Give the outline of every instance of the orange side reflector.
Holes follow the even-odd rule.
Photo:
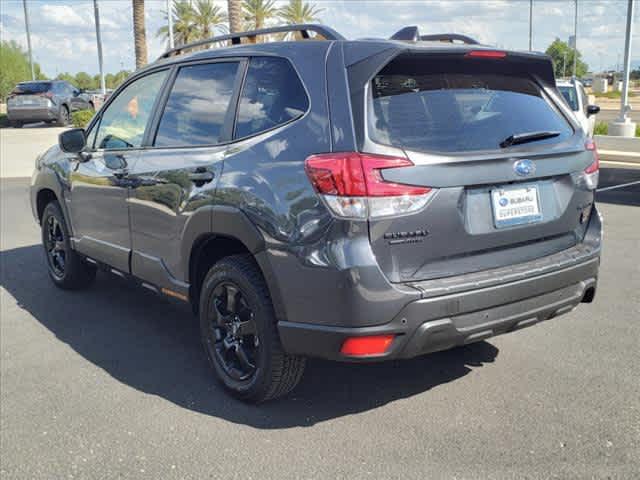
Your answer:
[[[375,336],[352,337],[345,340],[341,348],[341,353],[347,356],[362,356],[377,355],[385,353],[388,349],[393,341],[395,335],[379,335]]]

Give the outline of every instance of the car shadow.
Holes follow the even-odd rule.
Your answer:
[[[624,168],[601,168],[599,175],[599,181],[598,190],[596,193],[596,202],[620,205],[640,206],[640,183],[633,182],[640,182],[640,168],[636,169]]]
[[[171,303],[125,281],[107,274],[99,274],[95,285],[81,292],[71,292],[56,289],[47,277],[42,250],[38,244],[0,252],[1,284],[19,305],[56,336],[83,357],[108,373],[117,380],[140,391],[159,396],[182,407],[237,423],[263,429],[278,429],[312,425],[335,418],[377,408],[397,400],[425,393],[431,389],[468,375],[472,369],[494,361],[499,350],[489,343],[483,342],[406,361],[363,365],[331,362],[311,359],[300,385],[285,398],[257,406],[246,405],[229,397],[215,380],[200,343],[197,322],[188,309]]]

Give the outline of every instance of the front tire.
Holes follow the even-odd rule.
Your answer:
[[[239,399],[253,403],[258,403],[283,396],[289,392],[300,382],[305,366],[305,358],[287,354],[283,349],[277,329],[275,315],[267,286],[259,269],[250,255],[234,255],[226,258],[215,264],[206,275],[201,291],[199,316],[203,345],[217,377],[228,391]]]
[[[10,124],[11,127],[14,128],[22,128],[23,124],[21,121],[11,121]]]
[[[63,289],[84,289],[92,283],[96,275],[96,268],[84,262],[78,254],[71,248],[70,237],[63,214],[57,201],[53,201],[46,206],[43,213],[41,222],[42,240],[46,256],[49,276],[55,285]]]

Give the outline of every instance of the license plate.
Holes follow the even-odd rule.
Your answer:
[[[491,192],[493,210],[495,226],[498,228],[517,225],[533,223],[540,221],[542,216],[539,204],[538,189],[536,185],[530,185],[516,188],[509,187],[494,189]]]

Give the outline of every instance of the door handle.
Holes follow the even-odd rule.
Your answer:
[[[196,186],[201,186],[206,183],[211,182],[215,176],[213,172],[202,169],[202,170],[199,169],[194,172],[190,173],[188,176],[190,180],[196,184]]]

